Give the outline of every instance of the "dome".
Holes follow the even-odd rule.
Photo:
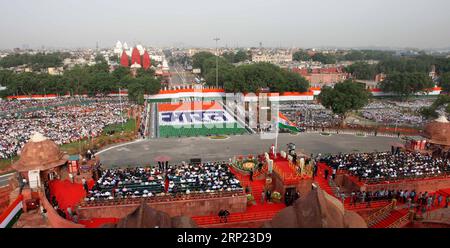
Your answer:
[[[141,56],[144,54],[145,50],[142,45],[137,45],[136,47],[138,50]]]
[[[45,170],[63,165],[67,162],[68,156],[61,152],[58,145],[52,141],[48,139],[39,133],[35,133],[25,145],[22,149],[20,155],[20,159],[11,166],[19,172],[34,170]]]
[[[143,56],[142,63],[143,68],[147,70],[151,65],[151,60],[149,55],[147,51],[145,51]]]
[[[428,138],[430,143],[435,144],[441,145],[450,146],[450,123],[446,118],[445,116],[442,116],[437,119],[427,124],[425,128],[425,137]]]
[[[135,47],[132,51],[131,59],[131,63],[133,64],[138,63],[136,64],[141,64],[141,56],[139,50]]]
[[[134,69],[138,69],[143,67],[139,64],[137,63],[133,63],[135,64],[132,64],[130,68]]]
[[[122,49],[123,47],[121,42],[119,41],[117,41],[116,46],[117,49]]]
[[[185,216],[180,216],[171,218],[167,213],[160,211],[150,207],[142,201],[139,207],[138,207],[131,213],[118,221],[118,223],[114,224],[103,225],[102,227],[107,228],[156,228],[154,227],[163,228],[194,228],[198,227],[196,223],[190,218]]]
[[[127,54],[126,51],[123,51],[122,53],[120,62],[122,66],[127,67],[129,66],[129,59]]]

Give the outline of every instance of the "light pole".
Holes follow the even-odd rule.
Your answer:
[[[217,41],[216,42],[216,88],[218,88],[218,41],[221,39],[219,38],[214,38],[213,40]]]

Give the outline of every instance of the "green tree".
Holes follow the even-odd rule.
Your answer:
[[[193,68],[198,68],[202,69],[205,60],[206,60],[212,57],[215,57],[215,55],[211,53],[207,52],[199,52],[192,56],[193,65],[192,63]],[[203,71],[202,72],[203,74]]]
[[[239,52],[238,50],[234,56],[234,58],[233,62],[236,63],[243,62],[250,59],[247,53],[243,50],[239,50]]]
[[[450,72],[445,72],[447,73],[443,73],[440,79],[440,85],[445,92],[449,92],[450,94]]]
[[[228,61],[230,63],[234,63],[235,59],[235,54],[232,52],[224,52],[222,55],[222,57]]]
[[[255,63],[257,64],[242,65],[234,68],[230,72],[232,76],[224,78],[224,87],[227,92],[258,92],[261,88],[265,88],[269,87],[272,92],[279,92],[292,91],[305,92],[309,87],[309,83],[302,77],[296,73],[290,72],[270,63]]]
[[[293,54],[293,60],[298,61],[307,61],[311,60],[311,58],[307,52],[303,51],[298,51]]]
[[[377,73],[376,72],[376,67],[365,62],[357,62],[351,65],[350,65],[345,68],[347,72],[351,73],[352,75],[355,79],[366,80],[374,80],[375,77]]]
[[[57,52],[53,53],[42,53],[32,54],[11,54],[1,59],[0,60],[0,67],[7,68],[25,65],[31,66],[33,70],[38,71],[45,69],[49,67],[58,67],[62,66],[63,59],[71,57],[69,53],[64,53]]]
[[[139,104],[143,104],[144,98],[144,94],[157,94],[159,91],[161,86],[160,82],[156,79],[152,77],[146,76],[138,78],[130,78],[126,79],[129,100],[133,101]]]
[[[107,62],[104,56],[98,53],[97,55],[96,53],[95,59],[94,59],[96,63],[107,63]]]
[[[127,67],[119,66],[119,67],[115,69],[112,73],[113,78],[117,81],[115,82],[120,82],[124,80],[127,76],[130,76],[130,71],[129,67]]]
[[[400,97],[400,99],[405,100],[409,97],[416,93],[432,87],[434,85],[429,76],[425,73],[417,73],[419,72],[411,73],[399,73],[395,72],[397,73],[392,73],[387,75],[386,79],[380,83],[380,88],[385,92],[390,92],[394,93]]]
[[[335,64],[336,62],[336,57],[333,55],[321,53],[317,53],[313,55],[312,58],[313,61],[321,62],[323,64]]]
[[[215,85],[216,83],[216,56],[205,59],[201,68],[202,72],[202,73],[208,85]],[[230,79],[230,74],[234,68],[235,67],[224,58],[220,57],[218,58],[217,59],[218,69],[219,85],[222,85],[224,81],[226,81]]]
[[[343,60],[351,61],[355,61],[364,60],[365,58],[365,54],[361,51],[355,50],[351,50],[343,56]]]
[[[435,111],[437,110],[432,107],[422,107],[419,111],[420,114],[425,118],[430,120],[431,119],[436,119],[438,117],[438,113]]]
[[[137,71],[136,77],[140,78],[141,77],[154,77],[155,75],[155,71],[152,69],[148,69],[146,70],[142,68],[139,68]]]
[[[344,120],[345,118],[350,111],[355,111],[360,109],[367,105],[369,101],[370,96],[370,92],[366,89],[364,84],[358,83],[348,80],[341,83],[337,83],[333,88],[327,86],[322,88],[322,90],[318,97],[318,98],[322,105],[331,110],[336,114],[342,116]]]

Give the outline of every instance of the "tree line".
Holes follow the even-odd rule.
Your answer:
[[[5,86],[6,90],[0,91],[0,96],[3,97],[10,95],[53,94],[57,94],[64,95],[68,93],[73,94],[87,94],[92,96],[99,94],[105,95],[114,92],[118,92],[119,89],[128,89],[130,100],[138,102],[143,102],[143,94],[155,94],[159,92],[161,86],[159,78],[156,78],[153,70],[138,69],[135,77],[132,76],[129,68],[123,67],[119,67],[111,73],[108,64],[103,61],[92,66],[83,65],[76,65],[71,69],[65,71],[63,75],[52,75],[45,73],[28,72],[22,73],[17,73],[7,70],[0,70],[0,85]]]
[[[376,60],[384,60],[390,58],[394,56],[394,52],[390,51],[368,50],[361,50],[339,51],[333,54],[327,53],[315,52],[311,54],[304,50],[300,50],[293,54],[293,60],[298,61],[313,61],[320,62],[323,64],[333,64],[339,61],[353,61]]]
[[[31,67],[35,71],[39,71],[45,69],[49,67],[59,67],[63,66],[63,60],[71,57],[70,53],[60,52],[56,52],[52,53],[48,53],[26,54],[12,54],[8,55],[0,60],[0,67],[4,68],[8,68],[20,66],[25,65]]]
[[[268,63],[262,63],[248,64],[236,66],[229,62],[227,58],[221,57],[217,57],[218,67],[218,84],[223,87],[228,92],[257,92],[263,88],[268,88],[273,92],[279,92],[281,93],[289,91],[305,92],[309,89],[309,84],[307,80],[298,74],[281,68],[275,65]],[[201,68],[201,74],[205,80],[207,85],[216,86],[216,57],[214,54],[207,52],[201,52],[193,55],[193,68]]]

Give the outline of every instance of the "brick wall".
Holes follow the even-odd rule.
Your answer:
[[[46,210],[47,210],[47,214],[48,222],[53,228],[83,228],[86,226],[79,224],[77,224],[65,219],[58,215],[56,211],[48,201],[45,196],[45,195],[41,193],[40,195],[40,199],[41,203]]]
[[[0,189],[0,213],[1,213],[9,206],[10,200],[10,196],[9,198],[10,193],[12,190],[10,186],[11,185],[6,185],[8,186],[2,187]]]
[[[206,215],[215,215],[222,209],[226,209],[232,213],[237,212],[243,212],[246,210],[247,202],[246,195],[240,196],[204,199],[190,200],[183,200],[167,202],[160,202],[148,203],[149,206],[153,208],[167,213],[172,217],[183,215],[191,217],[193,216]],[[87,207],[80,207],[78,211],[80,219],[103,218],[122,218],[126,216],[136,209],[139,204],[131,204],[127,205],[115,205],[109,206]]]

